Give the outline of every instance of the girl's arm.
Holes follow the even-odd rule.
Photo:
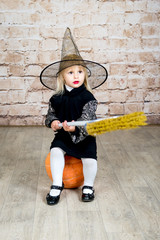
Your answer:
[[[92,100],[85,104],[85,106],[83,108],[81,117],[78,119],[76,120],[79,121],[93,120],[97,118],[96,115],[96,111],[98,102],[96,100]],[[76,143],[77,143],[85,139],[88,135],[87,131],[86,131],[85,127],[78,127],[80,126],[76,127],[75,132],[70,132],[71,137],[73,142]]]
[[[46,116],[45,125],[49,128],[53,127],[51,125],[53,121],[58,120],[57,116],[56,118],[55,110],[52,108],[51,103],[49,100],[49,105],[48,112]]]

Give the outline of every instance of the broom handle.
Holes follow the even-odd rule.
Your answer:
[[[84,126],[89,123],[95,122],[107,119],[116,118],[117,118],[117,116],[113,116],[115,117],[103,118],[93,120],[83,121],[68,122],[67,121],[67,125],[70,126]],[[62,123],[59,123],[58,126],[61,127],[63,126]]]

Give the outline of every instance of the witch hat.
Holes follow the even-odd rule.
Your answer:
[[[86,68],[87,69],[88,77],[88,82],[91,88],[93,89],[97,88],[101,85],[107,80],[108,74],[108,73],[105,67],[100,64],[99,63],[83,59],[80,54],[78,48],[75,43],[72,36],[71,32],[69,28],[67,28],[65,32],[62,45],[61,60],[53,63],[49,65],[43,69],[40,75],[40,80],[43,85],[48,88],[54,90],[56,90],[57,77],[60,72],[69,67],[76,65],[80,65]]]

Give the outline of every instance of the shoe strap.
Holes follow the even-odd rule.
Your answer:
[[[85,189],[89,189],[93,191],[94,191],[93,187],[89,186],[83,186],[82,191]]]
[[[53,185],[52,184],[51,189],[55,189],[60,190],[62,191],[64,187],[65,186],[61,186]]]

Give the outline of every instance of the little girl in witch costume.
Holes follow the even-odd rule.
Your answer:
[[[106,69],[101,65],[95,62],[82,59],[82,58],[74,41],[69,28],[67,28],[63,40],[61,61],[56,62],[48,66],[41,72],[40,79],[43,85],[57,92],[50,98],[48,112],[46,118],[45,125],[55,131],[55,136],[51,144],[51,159],[50,157],[51,171],[53,180],[53,184],[46,198],[48,205],[53,205],[59,202],[61,192],[64,188],[62,180],[65,162],[64,155],[66,154],[81,159],[83,164],[84,184],[82,188],[82,201],[89,202],[94,199],[94,183],[97,171],[97,153],[96,138],[92,136],[89,136],[84,127],[67,126],[67,122],[76,121],[91,120],[96,119],[96,115],[97,101],[90,90],[96,88],[106,81],[108,74]],[[58,127],[61,122],[63,127]]]

